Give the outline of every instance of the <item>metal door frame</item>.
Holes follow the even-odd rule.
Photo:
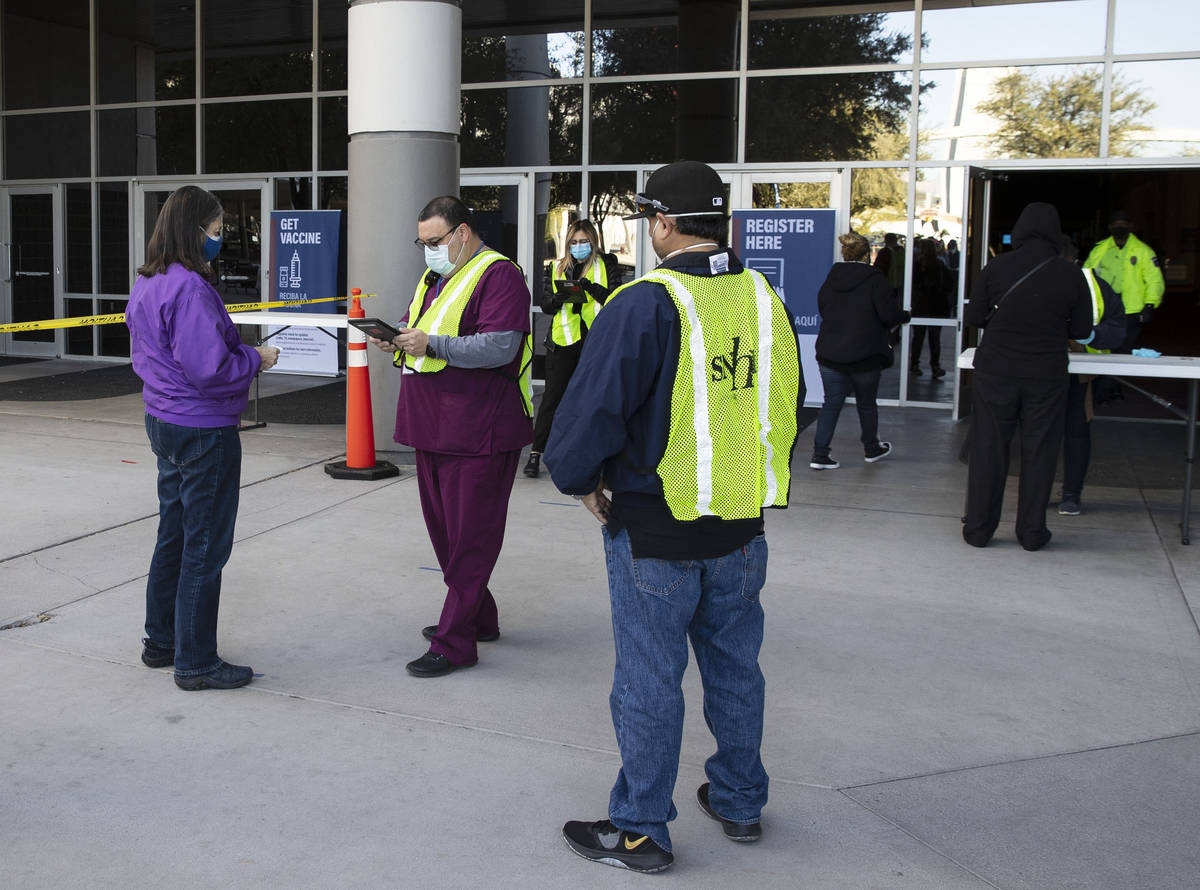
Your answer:
[[[532,177],[529,173],[465,173],[460,175],[460,187],[503,186],[516,186],[518,190],[518,199],[517,256],[509,258],[516,262],[523,271],[531,293],[534,293],[535,278],[540,286],[540,270],[535,269],[535,258],[533,252],[534,239],[532,231],[536,222],[533,210],[531,193]]]
[[[42,185],[8,186],[1,189],[3,196],[0,202],[0,262],[3,266],[0,282],[3,296],[0,300],[0,322],[11,322],[13,310],[12,278],[15,270],[11,234],[11,197],[15,195],[50,195],[52,202],[53,299],[52,317],[61,318],[64,314],[63,254],[65,239],[62,187],[58,182]],[[48,357],[60,357],[63,353],[63,329],[55,329],[53,340],[46,342],[34,342],[15,340],[12,334],[0,334],[0,353],[19,356]]]

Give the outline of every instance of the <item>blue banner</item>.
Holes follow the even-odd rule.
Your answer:
[[[340,210],[335,210],[271,211],[270,228],[270,300],[295,300],[338,296],[338,276],[340,253]],[[338,340],[322,328],[293,327],[273,334],[269,342],[282,350],[275,370],[296,373],[336,375],[338,371]],[[295,312],[337,313],[341,311],[335,302],[271,310],[278,313]]]
[[[836,211],[831,209],[754,209],[732,211],[731,246],[746,267],[761,272],[785,303],[795,322],[807,393],[806,404],[822,404],[823,389],[815,359],[815,342],[820,324],[817,302],[817,293],[834,263],[836,240]]]

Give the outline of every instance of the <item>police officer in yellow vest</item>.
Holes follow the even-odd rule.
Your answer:
[[[545,341],[545,386],[538,406],[530,455],[524,469],[525,476],[534,478],[539,475],[541,454],[545,448],[557,406],[578,363],[586,336],[598,312],[619,280],[619,270],[614,255],[600,252],[598,232],[588,219],[579,219],[570,224],[566,234],[567,252],[549,269],[541,306],[543,312],[552,319]]]
[[[596,319],[552,428],[545,459],[556,487],[579,498],[603,525],[616,657],[610,704],[622,761],[606,817],[596,822],[568,822],[562,831],[571,850],[588,859],[641,871],[661,871],[673,862],[667,823],[677,816],[672,797],[678,767],[684,706],[681,684],[691,640],[704,690],[704,709],[717,751],[706,763],[707,781],[696,791],[697,803],[733,841],[755,841],[761,836],[760,819],[769,784],[760,756],[765,684],[758,663],[764,620],[759,596],[767,571],[763,508],[787,506],[797,413],[805,393],[790,314],[761,274],[745,268],[729,248],[725,189],[717,173],[705,164],[684,161],[656,170],[635,200],[638,217],[648,220],[650,242],[661,263],[655,270],[614,292]]]
[[[431,200],[418,216],[416,246],[423,251],[429,271],[418,282],[406,316],[407,326],[392,342],[371,341],[394,355],[394,364],[404,373],[398,401],[395,440],[414,448],[422,512],[447,590],[438,623],[422,629],[430,650],[405,666],[416,677],[439,677],[477,662],[477,645],[499,637],[498,609],[488,584],[503,542],[509,499],[522,449],[532,440],[530,372],[531,356],[530,319],[531,297],[519,267],[484,243],[473,227],[471,211],[455,196],[444,196]]]
[[[1108,283],[1122,300],[1126,317],[1126,340],[1112,352],[1128,354],[1135,345],[1142,328],[1150,320],[1153,310],[1161,304],[1166,288],[1158,259],[1153,249],[1132,234],[1129,214],[1121,209],[1110,214],[1109,227],[1110,237],[1096,244],[1084,264],[1084,268],[1095,270],[1099,277]]]

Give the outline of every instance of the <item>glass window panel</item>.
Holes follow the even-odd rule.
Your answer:
[[[800,15],[793,17],[782,16],[776,9],[758,16],[752,14],[749,41],[749,67],[753,69],[872,64],[907,63],[912,61],[913,13],[868,13],[848,15]]]
[[[275,210],[303,210],[312,209],[312,181],[310,177],[279,177],[274,180]]]
[[[907,209],[908,169],[898,168],[854,168],[851,172],[851,196],[850,221],[852,229],[868,237],[872,241],[873,259],[883,244],[884,235],[889,232],[902,234],[906,231]]]
[[[98,98],[100,103],[185,99],[195,97],[195,17],[193,4],[169,0],[141,0],[135,3],[128,0],[97,0],[96,10],[98,38]]]
[[[1200,156],[1200,111],[1195,98],[1195,86],[1200,80],[1200,60],[1124,63],[1114,65],[1114,86],[1109,138],[1109,155],[1116,157],[1191,157]]]
[[[812,75],[793,77],[751,78],[748,83],[746,160],[750,162],[780,162],[830,160],[890,160],[907,158],[909,147],[909,113],[911,105],[911,80],[908,74],[883,72],[867,74]]]
[[[754,182],[752,189],[753,208],[782,209],[831,208],[831,182],[805,182],[783,181],[781,182]]]
[[[20,109],[88,104],[90,100],[89,67],[89,0],[61,0],[51,3],[40,0],[6,0],[3,4],[2,36],[4,108]]]
[[[64,329],[64,334],[66,354],[90,356],[94,354],[93,336],[97,326],[83,326]],[[66,299],[65,304],[66,317],[76,317],[93,315],[93,301],[89,299]]]
[[[581,160],[582,120],[582,88],[577,86],[556,86],[463,91],[461,102],[461,166],[466,167],[505,166],[535,166],[551,164],[578,164]]]
[[[92,293],[92,235],[91,212],[91,186],[86,184],[67,184],[65,191],[66,291],[76,293]]]
[[[592,88],[591,161],[597,164],[621,164],[668,163],[682,157],[709,163],[728,163],[735,160],[737,128],[737,84],[735,80],[716,80],[597,84]]]
[[[1117,0],[1114,30],[1114,51],[1119,54],[1149,52],[1193,51],[1197,49],[1197,36],[1200,32],[1200,4],[1178,0]]]
[[[1107,10],[1107,0],[1060,0],[1056,2],[1015,3],[1003,5],[924,10],[921,23],[924,39],[922,62],[969,61],[1010,58],[1047,58],[1082,55],[1101,55],[1104,51]]]
[[[469,83],[583,76],[583,4],[582,0],[570,0],[551,4],[499,3],[463,3],[462,82]],[[553,5],[553,16],[546,11]]]
[[[319,90],[345,90],[348,85],[347,67],[348,51],[348,4],[339,0],[321,0],[319,7],[319,58],[320,62],[319,81]]]
[[[5,174],[8,179],[85,177],[90,175],[90,138],[88,112],[80,112],[9,116],[4,121],[5,145]]]
[[[108,324],[98,326],[100,345],[99,354],[103,356],[120,357],[130,357],[130,344],[128,328],[123,324]],[[98,301],[99,305],[99,314],[113,314],[125,312],[127,307],[127,299],[107,299]]]
[[[320,123],[319,167],[323,170],[345,170],[348,166],[348,97],[319,98]]]
[[[622,216],[635,212],[632,202],[636,189],[637,177],[634,171],[599,171],[590,173],[588,178],[589,188],[588,216],[597,227],[603,249],[616,255],[622,270],[623,281],[632,280],[642,228],[640,220],[624,220]]]
[[[919,142],[925,155],[934,160],[951,160],[999,158],[1097,158],[1099,153],[1103,69],[1097,65],[961,69],[925,73],[929,80],[923,87],[919,120]]]
[[[318,209],[331,209],[348,210],[348,178],[344,176],[320,177],[319,182],[320,204]]]
[[[204,0],[204,94],[209,97],[307,91],[312,87],[312,0],[294,0],[285,4],[274,0]]]
[[[119,176],[190,175],[195,173],[195,110],[191,105],[102,111],[97,114],[98,138],[98,175],[103,176]]]
[[[129,265],[129,220],[127,184],[120,182],[104,182],[98,184],[99,196],[99,253],[100,293],[128,295],[131,284]]]
[[[311,100],[292,100],[210,104],[204,107],[205,143],[204,173],[218,173],[303,171],[311,169],[311,143],[312,137]]]
[[[627,0],[594,0],[592,7],[592,44],[593,74],[598,76],[732,70],[737,68],[740,0],[692,0],[686,3],[634,2]]]

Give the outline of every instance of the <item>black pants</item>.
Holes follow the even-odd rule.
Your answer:
[[[1087,417],[1088,382],[1081,381],[1078,375],[1071,375],[1066,405],[1063,456],[1063,495],[1080,496],[1090,460],[1091,448],[1090,422]]]
[[[1033,549],[1042,545],[1051,537],[1044,517],[1049,502],[1059,450],[1062,446],[1068,382],[1066,375],[1056,380],[1002,377],[974,371],[972,383],[973,388],[971,443],[964,539],[975,546],[984,546],[993,535],[1000,522],[1012,437],[1020,429],[1020,467],[1016,535],[1023,546]]]
[[[545,386],[537,412],[534,428],[534,439],[530,450],[535,453],[544,452],[549,436],[555,411],[579,362],[583,344],[582,340],[569,346],[555,346],[547,351],[545,359]]]
[[[931,369],[936,369],[940,367],[941,326],[921,326],[912,326],[912,339],[910,355],[910,366],[914,369],[919,367],[921,353],[927,333],[928,337]]]

